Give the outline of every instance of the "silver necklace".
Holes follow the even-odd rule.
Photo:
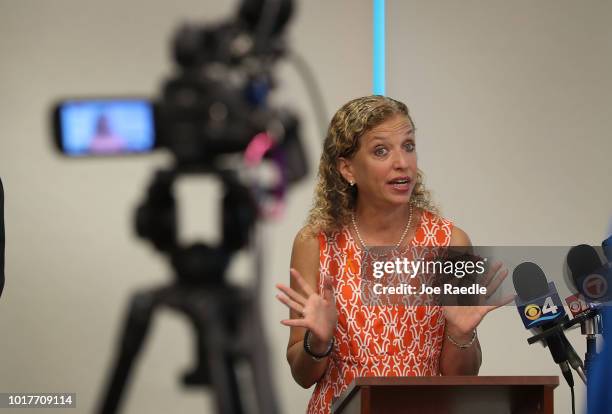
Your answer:
[[[405,228],[398,242],[395,246],[396,249],[400,247],[402,243],[410,228],[411,223],[413,214],[413,208],[411,204],[410,207],[409,218]],[[356,222],[354,213],[351,213],[351,218],[353,227],[360,243],[365,250],[368,250],[368,247],[364,241],[360,233]]]

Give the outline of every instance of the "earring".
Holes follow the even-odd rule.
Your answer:
[[[351,181],[349,181],[350,186],[353,187],[355,184],[355,182]]]

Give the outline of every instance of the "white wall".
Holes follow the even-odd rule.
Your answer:
[[[238,3],[196,0],[154,1],[0,0],[0,116],[3,136],[0,140],[0,173],[6,189],[7,282],[0,304],[0,391],[60,391],[77,393],[79,412],[92,412],[113,352],[128,298],[134,291],[170,281],[169,269],[147,244],[135,238],[132,228],[132,214],[154,169],[170,159],[164,154],[123,159],[67,161],[54,153],[46,120],[51,103],[58,97],[137,94],[154,95],[170,68],[167,42],[177,24],[186,18],[206,22],[228,18]],[[335,108],[351,98],[369,93],[371,86],[371,2],[309,0],[299,2],[296,17],[289,29],[291,46],[309,61],[321,86],[328,109]],[[137,369],[125,408],[127,413],[205,412],[210,403],[208,392],[183,390],[178,377],[192,364],[192,331],[183,318],[164,310],[156,319]],[[284,354],[289,331],[279,323],[287,310],[274,299],[276,281],[287,281],[291,242],[303,221],[312,195],[313,176],[291,191],[285,218],[265,226],[267,271],[262,293],[266,326],[270,341],[274,376],[285,412],[302,412],[312,391],[302,389],[292,380]],[[178,184],[183,234],[188,237],[216,235],[218,185],[209,179],[190,179]],[[322,141],[305,88],[293,67],[283,62],[278,71],[279,91],[277,101],[287,102],[303,116],[303,136],[314,172]],[[249,275],[244,265],[235,272]]]
[[[4,134],[0,142],[0,172],[6,188],[7,284],[0,305],[0,390],[77,392],[80,412],[92,412],[110,361],[127,300],[134,291],[170,280],[166,264],[132,233],[132,215],[153,169],[169,160],[165,154],[139,158],[67,162],[52,151],[47,120],[50,103],[58,97],[79,95],[156,94],[159,83],[170,70],[167,39],[182,18],[211,20],[227,17],[237,3],[189,0],[108,2],[0,0],[0,111]],[[611,10],[608,2],[588,0],[588,7],[569,1],[512,2],[490,1],[403,2],[389,1],[389,68],[388,94],[404,100],[411,108],[418,128],[419,161],[443,211],[469,233],[476,244],[568,244],[600,241],[609,218],[611,196],[607,191],[610,118],[610,31],[604,23]],[[352,98],[371,91],[371,1],[300,1],[297,18],[290,28],[292,44],[311,63],[322,88],[330,112]],[[183,319],[164,311],[158,317],[137,368],[125,412],[201,412],[211,402],[198,391],[184,391],[177,379],[192,362],[192,333]],[[277,322],[287,314],[274,298],[274,282],[286,280],[291,241],[311,202],[313,177],[291,192],[285,218],[265,227],[267,272],[262,293],[276,384],[286,412],[302,412],[311,393],[293,383],[285,358],[287,330]],[[479,330],[484,351],[483,374],[558,374],[545,351],[525,344],[526,334],[511,308],[489,315]],[[217,207],[211,199],[218,187],[210,180],[188,180],[178,186],[185,236],[214,235]],[[289,103],[303,115],[303,133],[314,171],[320,152],[320,136],[305,89],[291,66],[279,67],[279,100]],[[558,412],[569,412],[567,391],[562,384],[555,393]],[[580,346],[583,339],[574,334],[570,339]],[[248,274],[244,266],[237,266],[236,273]]]
[[[612,140],[609,133],[612,128],[612,31],[609,24],[612,4],[606,1],[532,0],[446,0],[422,1],[388,0],[388,76],[387,93],[407,102],[415,119],[420,167],[425,171],[426,181],[443,211],[468,233],[475,245],[570,246],[581,243],[599,244],[605,235],[612,212],[612,195],[610,191]],[[525,343],[529,333],[523,329],[516,311],[509,306],[487,316],[479,331],[483,349],[482,375],[558,375],[559,371],[546,349]],[[555,392],[556,412],[570,412],[569,388],[563,382]],[[580,354],[585,354],[584,338],[575,331],[568,335]],[[577,387],[578,411],[585,393],[580,383]],[[549,280],[561,280],[560,275],[548,275]]]

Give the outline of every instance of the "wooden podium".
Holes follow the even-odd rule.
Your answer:
[[[440,413],[457,414],[506,414],[536,413],[553,414],[553,389],[559,385],[559,378],[555,376],[438,376],[434,377],[357,377],[339,398],[333,401],[332,414],[405,414],[412,413],[427,414]]]

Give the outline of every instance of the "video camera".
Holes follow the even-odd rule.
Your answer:
[[[293,182],[306,174],[306,165],[298,135],[298,118],[289,111],[267,106],[267,98],[274,85],[272,66],[288,51],[282,34],[293,12],[293,2],[287,1],[244,0],[240,5],[237,16],[229,21],[203,27],[186,23],[176,31],[171,45],[177,72],[164,82],[159,99],[121,98],[65,99],[53,106],[52,117],[55,145],[61,153],[72,157],[117,155],[149,152],[159,148],[169,149],[180,167],[211,165],[219,155],[244,152],[259,133],[266,132],[271,139],[272,152],[281,151],[287,155],[288,182]]]
[[[162,85],[160,97],[153,100],[138,98],[103,98],[63,100],[54,105],[52,112],[54,140],[59,152],[70,157],[95,157],[147,153],[159,148],[169,150],[176,163],[169,169],[157,171],[149,187],[145,199],[136,211],[135,224],[137,234],[153,243],[156,249],[168,255],[180,281],[202,282],[202,274],[207,274],[206,280],[220,283],[233,253],[246,245],[250,231],[259,216],[266,215],[269,205],[281,205],[287,187],[307,174],[307,162],[299,136],[299,120],[291,111],[268,106],[268,97],[275,84],[272,72],[274,64],[288,52],[283,34],[294,8],[291,0],[242,0],[236,16],[228,21],[206,26],[185,24],[176,31],[172,44],[175,71]],[[173,185],[178,175],[211,172],[221,179],[224,187],[222,206],[222,240],[218,246],[210,247],[200,243],[181,247],[177,237],[176,204],[173,193]],[[257,181],[248,169],[265,163],[274,167],[276,180],[267,184]],[[231,154],[230,163],[222,156]]]

